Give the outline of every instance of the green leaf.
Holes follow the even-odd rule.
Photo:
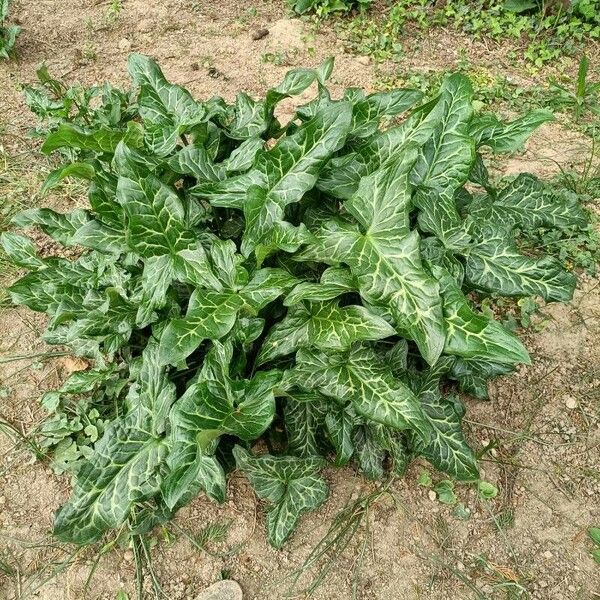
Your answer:
[[[67,177],[76,177],[87,180],[92,180],[95,175],[95,170],[93,166],[88,163],[82,162],[74,162],[60,167],[52,171],[47,177],[40,191],[43,196],[45,194],[51,189],[55,188],[61,181]]]
[[[177,423],[184,419],[188,428],[194,428],[196,433],[203,432],[202,435],[211,439],[225,433],[231,434],[245,440],[256,439],[269,425],[274,415],[275,405],[273,390],[280,383],[281,375],[279,371],[260,371],[251,380],[238,382],[231,379],[229,375],[229,366],[232,360],[233,348],[230,343],[224,344],[214,341],[213,346],[206,357],[198,379],[187,390],[174,407],[174,417]]]
[[[527,351],[518,338],[499,323],[473,311],[464,295],[449,273],[439,268],[435,268],[433,272],[440,284],[446,325],[446,340],[444,348],[444,353],[463,357],[512,364],[521,363],[530,364],[530,359]]]
[[[327,499],[328,491],[326,483],[317,474],[325,466],[325,460],[315,457],[301,458],[282,456],[276,457],[265,455],[255,457],[237,445],[233,451],[238,468],[247,476],[258,497],[272,504],[267,510],[267,527],[269,542],[278,549],[291,534],[295,528],[301,513],[318,508]]]
[[[136,180],[121,176],[118,181],[116,196],[128,216],[129,241],[131,249],[144,257],[148,257],[166,254],[174,255],[181,251],[189,248],[195,241],[194,236],[185,224],[185,212],[182,202],[173,189],[163,183],[153,176],[149,176]]]
[[[156,63],[149,58],[139,54],[131,54],[128,60],[129,72],[135,84],[140,87],[139,101],[139,111],[145,126],[145,137],[149,147],[159,156],[164,157],[171,153],[175,148],[181,135],[186,133],[194,126],[206,121],[210,116],[204,105],[195,101],[189,92],[180,86],[169,83]]]
[[[260,244],[255,247],[255,253],[258,267],[260,266],[267,257],[279,251],[283,251],[291,253],[296,251],[303,245],[314,241],[314,238],[303,223],[297,227],[285,221],[280,221],[274,223],[270,230],[263,237]]]
[[[461,424],[464,408],[458,399],[446,398],[442,397],[437,388],[437,384],[434,379],[433,385],[423,388],[419,395],[421,405],[431,424],[433,432],[428,442],[413,435],[410,436],[412,449],[415,453],[424,457],[437,468],[460,481],[469,481],[478,479],[479,475],[475,455],[465,440]]]
[[[440,99],[436,108],[442,111],[443,115],[439,122],[435,124],[432,134],[422,147],[415,165],[412,182],[418,187],[436,191],[445,198],[452,200],[455,191],[466,182],[475,158],[475,143],[469,136],[468,126],[473,113],[472,106],[473,91],[469,80],[461,75],[455,74],[445,78],[440,91]]]
[[[170,419],[172,425],[170,440],[171,450],[167,462],[171,470],[163,483],[162,492],[165,502],[171,509],[188,501],[202,489],[216,502],[223,502],[225,498],[225,477],[222,467],[214,456],[214,441],[223,434],[235,435],[246,440],[255,439],[269,426],[275,413],[275,402],[273,392],[281,377],[277,371],[257,373],[251,381],[234,381],[228,374],[233,352],[231,344],[223,345],[215,341],[213,347],[209,352],[199,375],[173,407]]]
[[[254,162],[258,154],[264,147],[264,141],[259,137],[250,137],[242,142],[221,165],[228,172],[244,171],[250,168]]]
[[[371,94],[365,98],[360,90],[351,89],[346,90],[344,98],[353,102],[351,136],[358,138],[365,138],[371,136],[377,132],[382,118],[395,116],[404,112],[413,106],[423,98],[423,93],[417,90],[399,89]]]
[[[57,130],[48,135],[41,149],[45,154],[49,154],[54,151],[63,148],[68,148],[82,150],[88,150],[98,154],[109,153],[113,153],[119,143],[123,138],[123,132],[103,127],[99,127],[93,130],[87,130],[81,127],[71,123],[62,123]]]
[[[489,227],[479,235],[484,240],[469,248],[466,254],[465,277],[474,288],[507,296],[527,296],[538,295],[549,301],[567,301],[571,299],[576,285],[576,277],[565,270],[557,259],[547,256],[536,258],[523,255],[519,252],[514,241],[510,237],[505,230]]]
[[[482,360],[457,358],[452,364],[449,375],[453,379],[458,381],[460,389],[467,393],[471,394],[480,399],[488,399],[487,380],[491,378],[510,373],[514,370],[514,366],[506,363],[495,363]]]
[[[348,199],[355,193],[362,178],[366,177],[383,168],[389,161],[397,161],[406,148],[414,145],[421,146],[426,143],[443,116],[443,108],[439,97],[417,109],[400,125],[374,135],[357,146],[355,150],[329,160],[319,177],[317,184],[318,189],[339,199]]]
[[[510,122],[502,122],[493,114],[486,114],[475,116],[470,124],[470,136],[474,138],[478,146],[488,146],[494,153],[511,153],[521,149],[524,143],[535,130],[544,123],[554,120],[554,116],[548,109],[536,109],[525,115]]]
[[[302,282],[295,286],[287,295],[284,301],[285,306],[292,306],[304,300],[317,301],[323,302],[334,299],[343,294],[349,292],[353,292],[357,290],[357,284],[348,268],[342,267],[330,267],[324,271],[321,277],[320,283]]]
[[[160,337],[159,355],[161,364],[177,364],[184,360],[206,339],[218,340],[229,332],[235,323],[239,309],[243,306],[244,301],[239,295],[231,293],[221,293],[199,289],[192,293],[185,318],[172,319],[167,326]]]
[[[21,26],[13,25],[0,27],[0,58],[9,59],[13,51],[16,41],[16,39],[22,30]]]
[[[167,449],[163,441],[150,435],[146,428],[146,422],[140,419],[136,412],[116,420],[107,428],[101,441],[96,445],[93,456],[80,470],[76,479],[74,492],[70,500],[60,508],[55,517],[54,533],[61,541],[83,544],[93,543],[108,529],[118,527],[127,517],[135,501],[141,501],[155,494],[158,489],[160,480],[158,470],[166,455]]]
[[[488,482],[480,480],[477,485],[477,491],[479,497],[485,500],[490,500],[494,498],[498,495],[498,490],[495,486]]]
[[[342,146],[350,129],[351,107],[348,103],[338,103],[318,112],[314,118],[300,126],[294,133],[282,139],[270,151],[260,154],[257,160],[255,169],[261,174],[262,184],[260,188],[251,188],[248,198],[244,206],[246,225],[242,243],[242,252],[246,257],[258,245],[276,222],[282,221],[285,207],[300,200],[305,192],[314,186],[319,172],[326,159]]]
[[[546,185],[533,175],[525,173],[519,175],[514,181],[502,190],[493,199],[487,196],[476,200],[469,206],[468,212],[474,224],[479,228],[491,225],[504,228],[517,227],[528,229],[535,229],[541,227],[556,227],[585,226],[588,220],[580,205],[571,199],[567,200],[553,193]]]
[[[370,420],[398,429],[411,429],[427,440],[429,434],[430,426],[416,397],[404,383],[394,378],[373,350],[359,343],[349,352],[336,354],[332,352],[324,352],[303,348],[297,352],[297,367],[289,374],[294,382],[307,389],[315,389],[343,404],[350,402],[357,413]]]
[[[322,454],[321,430],[324,426],[328,403],[324,397],[318,394],[306,395],[296,395],[292,394],[286,395],[284,411],[284,421],[288,439],[288,452],[296,456],[305,457],[318,455]]]
[[[384,470],[385,450],[378,444],[374,429],[369,425],[361,425],[355,431],[353,437],[353,444],[355,448],[355,457],[361,471],[368,479],[379,480],[383,478]]]
[[[449,480],[442,480],[434,485],[433,490],[436,492],[438,500],[443,504],[452,505],[456,504],[457,498],[454,492],[454,483]]]
[[[178,438],[171,440],[172,449],[167,459],[167,463],[172,469],[166,476],[161,486],[162,497],[169,510],[185,504],[193,499],[200,491],[204,491],[208,497],[221,504],[225,500],[226,488],[225,474],[221,465],[216,457],[205,453],[196,441],[193,433],[179,430]]]
[[[48,235],[65,246],[74,245],[73,238],[79,229],[90,220],[88,212],[82,209],[77,209],[70,213],[66,214],[62,214],[46,208],[41,208],[37,209],[28,209],[17,214],[11,221],[16,227],[27,228],[38,226]]]
[[[213,181],[217,182],[224,178],[225,174],[223,168],[219,165],[214,164],[206,148],[189,145],[178,150],[166,160],[170,169],[179,174],[192,176],[201,181]]]
[[[336,301],[331,302],[298,304],[290,308],[286,317],[273,326],[264,342],[257,360],[258,365],[293,352],[301,347],[312,346],[320,349],[347,350],[357,341],[378,340],[392,335],[396,332],[385,320],[361,306],[350,306],[340,307]]]
[[[588,535],[593,542],[598,546],[600,547],[600,528],[596,527],[592,527],[588,528]]]
[[[28,238],[9,232],[5,232],[0,235],[0,242],[4,250],[12,262],[18,266],[24,267],[34,270],[46,267],[44,261],[38,256],[37,251],[33,243]]]
[[[435,363],[443,349],[445,334],[438,284],[423,267],[420,257],[418,232],[409,230],[408,210],[411,194],[408,178],[417,156],[414,148],[405,152],[399,159],[371,175],[362,179],[357,192],[344,206],[360,222],[362,233],[343,222],[331,222],[316,234],[317,243],[310,245],[299,256],[305,259],[316,259],[328,263],[344,262],[349,266],[358,283],[361,295],[366,302],[387,309],[390,313],[397,331],[416,342],[424,357],[431,364]]]
[[[351,406],[344,407],[330,404],[325,419],[325,424],[329,439],[336,451],[335,466],[342,466],[348,463],[354,452],[354,433],[357,422],[357,418]]]
[[[255,272],[251,280],[240,290],[240,294],[247,303],[257,312],[284,294],[293,287],[297,283],[298,279],[283,269],[273,268],[263,268]]]
[[[112,422],[96,445],[92,457],[80,469],[75,480],[74,492],[69,501],[60,508],[55,517],[54,533],[60,540],[84,545],[97,541],[106,530],[118,527],[126,520],[134,503],[143,501],[157,493],[161,482],[160,468],[167,454],[167,447],[161,435],[167,411],[174,398],[174,386],[165,379],[164,370],[157,366],[155,347],[145,351],[137,386],[130,395],[130,412]]]
[[[118,255],[127,252],[129,247],[127,233],[121,229],[118,229],[105,224],[98,220],[92,218],[76,230],[71,240],[72,244],[96,250],[103,253]]]
[[[417,480],[418,485],[420,485],[428,488],[433,486],[433,482],[431,476],[428,471],[422,470],[424,471],[421,471]]]
[[[462,227],[462,221],[458,213],[455,200],[455,192],[467,181],[475,159],[475,143],[469,136],[469,123],[473,114],[472,105],[473,91],[469,80],[463,76],[456,74],[445,79],[442,85],[438,106],[443,110],[443,116],[436,125],[431,136],[421,150],[411,179],[419,191],[415,198],[415,203],[420,210],[419,217],[419,224],[423,230],[435,233],[447,247],[460,247],[468,243],[468,237]]]

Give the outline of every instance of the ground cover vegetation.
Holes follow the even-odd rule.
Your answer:
[[[2,234],[2,245],[11,262],[28,272],[8,289],[13,302],[49,315],[45,341],[67,347],[91,363],[41,399],[50,416],[41,433],[60,470],[74,473],[72,498],[57,512],[53,531],[59,539],[84,545],[98,541],[106,531],[126,525],[132,534],[146,533],[202,492],[219,503],[225,499],[227,472],[241,469],[266,505],[268,540],[278,548],[290,536],[302,512],[320,507],[329,493],[322,469],[354,462],[367,478],[402,475],[412,459],[420,456],[458,482],[479,482],[478,462],[460,426],[466,408],[457,391],[486,399],[488,378],[508,374],[531,359],[518,337],[482,308],[488,296],[532,297],[561,302],[571,299],[577,280],[562,262],[523,242],[517,232],[586,227],[587,218],[574,195],[558,195],[532,174],[522,173],[499,188],[490,182],[484,156],[517,151],[534,129],[553,118],[547,110],[534,110],[509,122],[473,109],[473,89],[467,77],[452,73],[427,97],[416,89],[394,89],[369,95],[353,88],[334,101],[325,86],[334,64],[330,59],[316,69],[294,69],[260,101],[240,92],[231,105],[218,96],[198,102],[181,86],[170,84],[153,60],[134,53],[128,61],[134,89],[65,87],[41,68],[39,85],[24,89],[28,103],[41,119],[42,150],[64,159],[43,185],[46,191],[71,176],[89,183],[89,207],[62,214],[47,208],[25,210],[12,220],[16,229],[38,228],[67,250],[50,255],[17,230]],[[315,86],[315,96],[283,124],[276,116],[278,102]]]
[[[342,30],[355,50],[382,59],[398,57],[403,54],[402,39],[408,28],[426,30],[431,27],[451,27],[478,38],[485,38],[493,40],[513,40],[520,48],[513,51],[513,58],[522,58],[538,68],[566,54],[572,54],[587,40],[597,40],[600,36],[600,3],[596,0],[478,0],[474,2],[463,0],[395,0],[381,4],[367,1],[353,2],[342,0],[308,0],[304,2],[289,2],[290,7],[299,14],[314,13],[320,18],[331,14],[354,13],[349,21],[340,23]]]

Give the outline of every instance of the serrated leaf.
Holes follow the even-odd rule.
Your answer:
[[[278,549],[292,533],[302,512],[318,508],[327,499],[328,491],[326,483],[317,474],[325,466],[325,462],[321,457],[300,458],[284,456],[274,457],[269,455],[253,456],[238,445],[233,450],[237,466],[248,478],[259,498],[269,501],[274,505],[267,509],[267,527],[269,542]]]

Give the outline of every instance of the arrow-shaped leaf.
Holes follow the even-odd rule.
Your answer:
[[[267,527],[269,542],[278,549],[292,533],[302,512],[316,509],[326,500],[328,493],[327,485],[318,474],[325,464],[325,460],[319,457],[301,458],[283,456],[277,457],[266,455],[255,457],[237,445],[233,451],[238,468],[247,476],[259,498],[266,500],[273,505],[267,509]]]

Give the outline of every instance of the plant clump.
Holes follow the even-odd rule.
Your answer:
[[[366,95],[353,87],[334,100],[325,86],[334,64],[330,59],[316,69],[294,69],[259,101],[240,91],[232,104],[218,97],[197,102],[185,88],[169,83],[153,60],[133,53],[128,61],[135,92],[105,87],[90,94],[70,93],[42,71],[42,87],[27,89],[30,106],[44,119],[44,153],[58,152],[67,160],[47,178],[47,190],[69,175],[89,183],[89,207],[62,214],[47,208],[27,210],[13,220],[18,228],[38,227],[63,246],[77,249],[76,258],[39,256],[32,241],[12,231],[1,236],[5,251],[15,264],[30,271],[9,289],[13,302],[49,315],[45,341],[66,346],[93,365],[71,375],[61,387],[42,398],[53,419],[95,412],[68,429],[70,460],[61,460],[61,468],[74,472],[73,495],[57,512],[53,530],[59,539],[86,545],[125,523],[137,534],[165,521],[200,492],[220,503],[226,496],[226,473],[238,466],[266,504],[269,542],[278,547],[290,536],[302,512],[316,508],[328,497],[323,467],[353,463],[369,478],[382,478],[390,470],[402,475],[412,459],[419,456],[458,481],[478,481],[478,465],[460,424],[466,409],[456,390],[487,398],[486,381],[530,362],[526,349],[515,335],[478,308],[485,296],[541,297],[548,301],[568,301],[577,281],[554,257],[521,251],[516,231],[585,225],[586,217],[575,201],[555,195],[535,176],[523,173],[499,189],[490,182],[483,155],[517,151],[535,128],[553,117],[545,110],[534,111],[510,122],[474,112],[472,84],[463,75],[449,75],[431,99],[410,88]],[[298,107],[290,122],[280,122],[274,113],[280,100],[303,92],[314,85],[315,99]]]

